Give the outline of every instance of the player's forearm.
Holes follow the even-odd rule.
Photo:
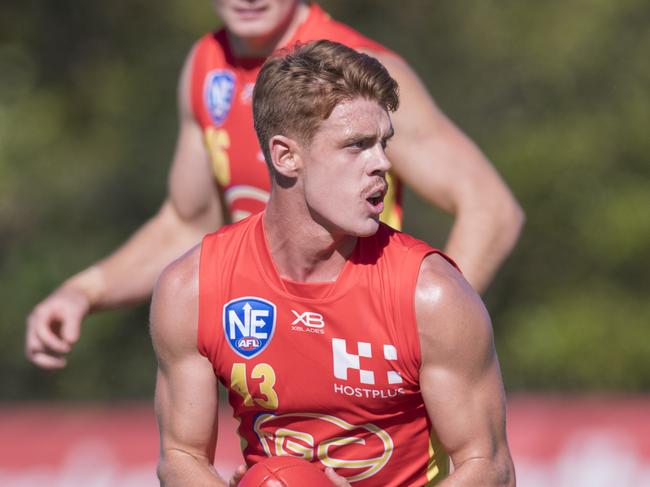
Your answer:
[[[193,487],[227,487],[228,483],[221,478],[213,467],[206,459],[194,457],[188,453],[178,450],[165,451],[158,465],[157,472],[161,487],[186,487],[191,485]]]
[[[439,484],[440,487],[471,487],[479,485],[486,487],[515,487],[516,481],[514,467],[508,453],[504,451],[491,458],[478,457],[469,459],[456,466],[452,474]]]
[[[69,279],[63,284],[81,290],[88,296],[92,310],[113,308],[140,302],[148,298],[151,294],[156,280],[165,266],[197,243],[206,231],[202,226],[180,221],[168,206],[163,206],[159,213],[144,225],[124,244],[108,257]]]
[[[524,223],[525,218],[522,209],[513,197],[506,195],[499,200],[482,203],[473,203],[471,208],[461,208],[458,212],[447,243],[445,250],[458,264],[468,282],[480,293],[485,291],[499,268],[515,246]]]

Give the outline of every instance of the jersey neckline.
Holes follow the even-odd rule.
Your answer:
[[[357,274],[354,270],[360,254],[362,238],[358,238],[353,252],[347,259],[336,280],[329,282],[300,282],[282,278],[273,259],[269,249],[263,222],[263,216],[265,212],[261,212],[255,217],[254,228],[254,254],[262,276],[269,286],[279,293],[294,300],[312,303],[323,303],[332,301],[347,293],[357,280]]]

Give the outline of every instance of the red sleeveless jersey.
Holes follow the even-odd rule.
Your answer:
[[[227,389],[229,401],[238,422],[244,457],[249,465],[268,455],[294,455],[333,469],[358,486],[410,486],[433,485],[448,474],[449,458],[440,445],[426,412],[419,386],[420,348],[415,316],[414,293],[421,263],[425,256],[437,250],[382,223],[376,235],[360,239],[335,283],[300,283],[280,278],[265,241],[262,217],[260,213],[203,238],[200,263],[198,351],[210,360],[217,376]]]
[[[253,125],[252,104],[253,87],[258,73],[265,59],[237,59],[232,53],[225,31],[221,30],[205,36],[198,41],[193,58],[191,76],[191,102],[195,118],[203,129],[205,143],[210,155],[214,174],[224,197],[228,213],[232,221],[238,221],[263,209],[268,199],[270,188],[269,176]],[[298,28],[288,45],[322,39],[336,41],[355,49],[368,49],[377,52],[387,52],[387,49],[350,28],[333,20],[317,4],[311,4],[308,18]],[[395,228],[401,228],[402,215],[401,200],[401,184],[397,178],[389,174],[389,192],[385,199],[385,208],[381,219]]]

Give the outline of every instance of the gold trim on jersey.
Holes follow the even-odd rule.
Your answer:
[[[226,202],[230,207],[237,199],[252,199],[267,204],[270,194],[266,191],[253,186],[243,185],[237,185],[229,188],[225,191],[224,196]]]
[[[432,427],[430,432],[428,449],[429,455],[429,460],[427,464],[426,477],[427,475],[427,487],[436,485],[449,475],[450,466],[448,454],[444,450]]]
[[[380,216],[380,220],[395,229],[401,230],[401,219],[397,207],[397,178],[390,172],[386,173],[386,178],[388,185],[388,190],[384,199],[384,209]]]
[[[209,152],[213,171],[218,183],[223,187],[227,186],[230,182],[231,178],[230,167],[230,162],[227,150],[230,148],[230,138],[228,132],[224,129],[217,129],[209,125],[204,131],[205,142]]]
[[[230,216],[233,223],[242,220],[251,215],[250,211],[240,209],[236,210],[232,209],[233,204],[240,199],[256,200],[266,205],[270,196],[269,193],[264,190],[252,186],[242,185],[238,185],[227,189],[224,194],[224,198],[227,205]]]

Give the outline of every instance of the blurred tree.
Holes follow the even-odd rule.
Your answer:
[[[77,2],[11,1],[0,4],[0,225],[0,295],[6,298],[0,313],[0,377],[2,398],[48,397],[65,398],[151,397],[155,364],[147,333],[147,307],[99,315],[88,320],[82,343],[72,356],[70,367],[60,373],[48,374],[29,365],[23,357],[24,320],[31,307],[66,277],[110,251],[156,210],[164,195],[168,165],[174,145],[176,125],[175,104],[176,80],[185,55],[198,33],[212,29],[217,23],[207,2],[188,7],[169,0],[153,4],[136,0],[114,5]]]
[[[650,253],[650,219],[643,208],[650,208],[650,136],[650,65],[648,59],[650,4],[642,0],[525,2],[510,0],[469,0],[465,2],[395,2],[386,0],[322,1],[331,14],[401,53],[417,70],[442,108],[479,144],[518,195],[529,217],[520,245],[486,296],[495,326],[502,367],[509,389],[648,390],[650,386],[650,289],[647,264]],[[1,399],[151,397],[154,366],[146,329],[146,307],[93,316],[67,370],[48,375],[26,364],[22,352],[25,315],[34,304],[65,277],[108,252],[155,211],[162,198],[175,135],[175,86],[181,62],[195,38],[218,25],[208,2],[149,2],[133,0],[116,4],[6,0],[0,4],[0,297],[0,367]],[[408,194],[406,230],[441,246],[450,220]]]

